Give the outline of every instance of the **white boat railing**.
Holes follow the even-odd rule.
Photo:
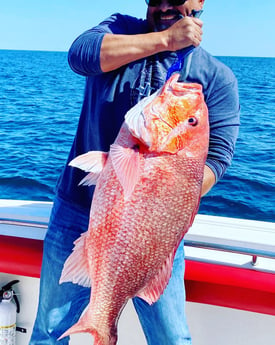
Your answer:
[[[256,257],[258,256],[273,259],[275,259],[275,252],[262,250],[258,249],[248,248],[243,248],[239,246],[234,246],[222,244],[218,244],[207,242],[194,241],[189,240],[185,240],[185,246],[197,248],[214,250],[228,252],[236,253],[240,254],[249,255]]]
[[[185,241],[185,246],[189,247],[219,251],[241,254],[252,256],[252,263],[256,264],[257,260],[257,257],[263,257],[271,259],[275,259],[275,246],[273,250],[267,250],[264,248],[255,248],[247,246],[246,247],[237,245],[236,244],[232,245],[224,243],[224,239],[221,238],[219,239],[220,243],[217,243],[209,241],[201,240],[199,234],[187,234]],[[40,240],[43,240],[46,231],[48,226],[48,221],[25,220],[6,218],[0,218],[0,225],[9,227],[34,228],[41,229],[41,235]],[[22,235],[15,235],[15,231],[7,233],[2,231],[0,234],[5,235],[21,237],[26,237]],[[27,238],[31,238],[28,235]]]
[[[0,226],[2,223],[2,225],[26,227],[30,227],[46,229],[48,228],[48,222],[32,221],[25,221],[14,219],[10,219],[0,218]]]

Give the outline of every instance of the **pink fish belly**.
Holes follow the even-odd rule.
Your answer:
[[[110,159],[98,181],[92,205],[88,235],[86,241],[86,250],[92,284],[92,290],[90,307],[91,313],[101,319],[106,318],[112,328],[116,322],[122,308],[129,298],[135,296],[149,284],[164,266],[168,257],[172,256],[184,235],[188,230],[198,207],[204,163],[197,160],[185,159],[177,155],[164,155],[157,157],[151,156],[145,157],[142,161],[142,172],[139,180],[130,198],[125,201],[122,188],[116,176]],[[160,282],[160,287],[156,294],[163,291],[167,283]]]

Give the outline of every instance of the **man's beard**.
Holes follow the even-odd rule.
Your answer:
[[[153,15],[155,31],[162,31],[168,28],[172,25],[177,21],[182,18],[183,18],[183,16],[179,11],[173,10],[168,10],[165,12],[159,11],[154,13]],[[172,17],[171,20],[167,19],[164,19],[170,16]]]

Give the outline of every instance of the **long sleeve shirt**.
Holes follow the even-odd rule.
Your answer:
[[[151,94],[163,86],[165,82],[168,70],[177,58],[177,54],[173,52],[164,52],[138,60],[107,73],[103,73],[100,66],[100,49],[103,38],[106,33],[135,35],[148,32],[147,21],[119,14],[114,14],[99,25],[85,32],[76,39],[70,48],[68,56],[69,63],[73,71],[86,77],[86,86],[83,104],[76,135],[68,158],[68,162],[79,155],[91,151],[103,151],[108,152],[110,146],[114,141],[124,120],[125,113],[142,98]],[[217,181],[223,176],[232,159],[239,126],[239,104],[237,80],[230,69],[200,47],[196,47],[194,51],[187,81],[199,83],[203,86],[203,92],[209,113],[210,133],[209,150],[206,163],[213,171]],[[57,185],[57,195],[83,208],[88,209],[91,203],[94,187],[78,187],[79,181],[87,174],[66,164]]]

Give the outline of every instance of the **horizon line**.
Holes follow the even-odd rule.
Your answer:
[[[69,51],[65,50],[58,50],[40,49],[23,49],[5,48],[0,48],[0,51],[20,51],[39,52],[43,52],[62,53],[66,53]],[[222,55],[213,54],[209,53],[215,57],[238,57],[243,58],[241,57],[250,58],[275,58],[275,56],[266,56],[248,55],[226,55],[220,54]]]

